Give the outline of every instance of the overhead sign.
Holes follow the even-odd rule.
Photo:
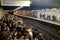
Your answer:
[[[30,6],[30,2],[31,4],[30,0],[1,0],[1,6]]]

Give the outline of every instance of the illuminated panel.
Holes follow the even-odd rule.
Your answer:
[[[30,0],[1,0],[1,6],[30,6],[30,2],[31,4]]]

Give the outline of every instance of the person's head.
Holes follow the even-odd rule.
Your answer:
[[[13,28],[13,32],[17,32],[17,29],[15,28]]]
[[[41,36],[44,34],[40,33],[38,34]]]
[[[4,31],[9,31],[11,29],[7,26],[5,26],[4,29]]]
[[[3,24],[3,21],[0,21],[0,24]]]
[[[20,39],[22,37],[22,33],[20,32],[18,32],[17,37],[17,39]]]
[[[41,38],[44,38],[44,34],[43,33],[39,33],[39,35],[37,35]]]
[[[7,36],[3,33],[0,32],[0,40],[7,40]]]
[[[18,25],[22,24],[20,23],[22,22],[18,22]]]
[[[7,24],[5,23],[2,25],[7,26]]]
[[[0,19],[4,21],[4,18]]]

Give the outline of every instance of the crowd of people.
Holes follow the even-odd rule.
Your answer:
[[[41,19],[52,21],[57,22],[58,21],[55,15],[48,15],[44,13],[45,14],[41,13],[39,14],[37,13],[32,13],[30,16]]]
[[[45,38],[43,34],[39,32],[36,28],[33,30],[32,27],[27,28],[27,27],[23,22],[22,18],[19,17],[14,15],[8,14],[7,14],[1,18],[0,21],[0,40],[45,40]]]
[[[38,18],[38,19],[43,19],[43,20],[52,21],[54,22],[60,23],[60,17],[59,17],[59,14],[57,13],[54,14],[54,11],[52,13],[49,13],[49,11],[46,12],[44,11],[41,11],[41,10],[32,10],[32,12],[29,15],[30,17]],[[57,14],[58,14],[58,17]],[[52,10],[51,10],[52,11]],[[57,12],[58,12],[58,11]],[[47,13],[48,12],[48,13]]]

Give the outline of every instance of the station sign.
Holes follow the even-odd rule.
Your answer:
[[[30,0],[1,0],[1,6],[30,6],[31,2]]]

